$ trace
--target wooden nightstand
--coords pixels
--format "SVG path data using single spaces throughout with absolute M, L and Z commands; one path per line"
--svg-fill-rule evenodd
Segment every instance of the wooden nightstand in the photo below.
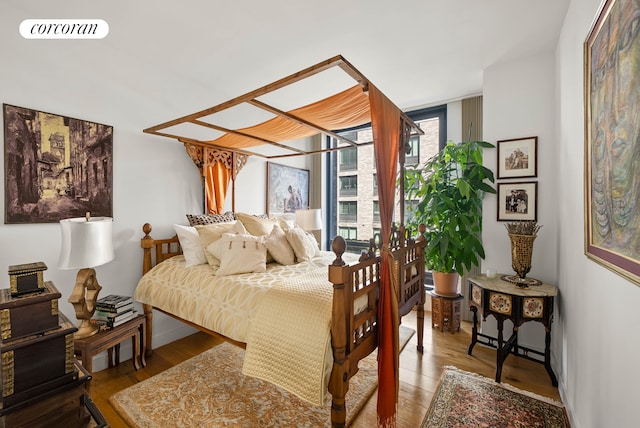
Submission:
M 108 362 L 109 368 L 119 364 L 120 354 L 120 344 L 124 341 L 130 338 L 132 340 L 133 356 L 133 365 L 136 370 L 146 366 L 145 355 L 145 338 L 146 332 L 145 315 L 141 314 L 123 324 L 110 329 L 100 331 L 94 335 L 83 339 L 76 339 L 74 342 L 75 355 L 81 358 L 83 366 L 87 371 L 92 372 L 92 361 L 94 356 L 106 350 L 108 353 Z

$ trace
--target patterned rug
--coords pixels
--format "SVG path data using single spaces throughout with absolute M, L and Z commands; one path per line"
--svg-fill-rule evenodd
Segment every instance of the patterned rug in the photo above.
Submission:
M 223 343 L 161 373 L 115 394 L 108 400 L 118 413 L 130 426 L 140 428 L 163 427 L 288 427 L 330 427 L 330 393 L 323 407 L 316 407 L 272 384 L 242 375 L 243 350 L 231 344 Z M 359 371 L 350 381 L 350 388 L 346 396 L 347 416 L 347 427 L 377 388 L 377 371 L 376 352 L 359 362 Z M 400 326 L 400 345 L 402 349 L 416 331 Z
M 497 383 L 493 380 L 476 374 L 463 371 L 453 367 L 446 367 L 426 415 L 420 428 L 494 427 L 507 428 L 511 427 L 544 428 L 569 428 L 569 424 L 564 406 L 554 400 L 524 391 L 503 383 Z

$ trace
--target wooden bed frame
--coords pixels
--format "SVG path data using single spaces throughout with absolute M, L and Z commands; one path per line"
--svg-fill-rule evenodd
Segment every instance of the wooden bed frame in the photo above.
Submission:
M 349 264 L 341 260 L 346 248 L 345 240 L 339 236 L 332 241 L 332 249 L 337 257 L 328 268 L 328 279 L 334 286 L 331 334 L 331 341 L 334 361 L 328 388 L 332 396 L 331 419 L 332 427 L 344 427 L 346 418 L 345 396 L 349 388 L 349 379 L 358 372 L 358 361 L 367 356 L 377 348 L 378 340 L 377 322 L 381 256 L 376 244 L 379 240 L 371 240 L 368 252 L 363 252 L 358 262 Z M 423 353 L 424 313 L 425 294 L 424 283 L 424 229 L 421 225 L 421 236 L 414 240 L 403 227 L 393 229 L 389 246 L 396 264 L 399 284 L 397 297 L 400 317 L 408 313 L 415 307 L 417 311 L 417 321 L 418 351 Z M 156 264 L 182 253 L 177 236 L 167 239 L 155 239 L 150 236 L 152 226 L 147 222 L 143 227 L 144 237 L 140 240 L 143 251 L 143 275 Z M 152 309 L 160 310 L 149 305 L 142 305 L 146 318 L 146 344 L 147 356 L 151 356 L 152 351 L 153 319 Z M 235 341 L 164 311 L 160 311 L 207 333 L 221 338 L 244 348 L 246 344 Z M 355 299 L 367 294 L 369 303 L 368 308 L 356 315 L 353 310 Z

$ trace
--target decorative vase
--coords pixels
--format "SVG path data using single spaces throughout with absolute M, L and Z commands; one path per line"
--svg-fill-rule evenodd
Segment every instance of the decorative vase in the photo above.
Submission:
M 523 287 L 542 284 L 539 280 L 525 277 L 531 269 L 531 264 L 534 241 L 541 226 L 534 221 L 516 221 L 506 225 L 511 244 L 512 267 L 517 275 L 504 275 L 501 279 L 514 283 L 519 286 Z
M 441 272 L 433 271 L 434 293 L 441 296 L 448 297 L 458 297 L 458 290 L 459 274 L 456 272 Z
M 511 245 L 512 267 L 520 279 L 524 282 L 526 275 L 531 269 L 531 261 L 534 241 L 537 235 L 529 235 L 509 234 Z

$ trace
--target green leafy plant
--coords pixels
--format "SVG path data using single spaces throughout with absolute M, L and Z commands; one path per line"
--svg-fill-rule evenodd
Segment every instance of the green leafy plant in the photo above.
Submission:
M 495 148 L 491 143 L 480 141 L 465 142 L 456 144 L 449 140 L 443 149 L 423 164 L 407 168 L 405 172 L 405 185 L 408 200 L 419 200 L 409 213 L 408 226 L 415 232 L 421 223 L 426 225 L 426 234 L 425 264 L 427 269 L 439 272 L 457 272 L 461 275 L 474 265 L 478 266 L 480 258 L 486 257 L 481 239 L 482 223 L 482 200 L 486 193 L 497 193 L 489 183 L 494 183 L 494 173 L 483 165 L 482 154 L 484 148 Z

